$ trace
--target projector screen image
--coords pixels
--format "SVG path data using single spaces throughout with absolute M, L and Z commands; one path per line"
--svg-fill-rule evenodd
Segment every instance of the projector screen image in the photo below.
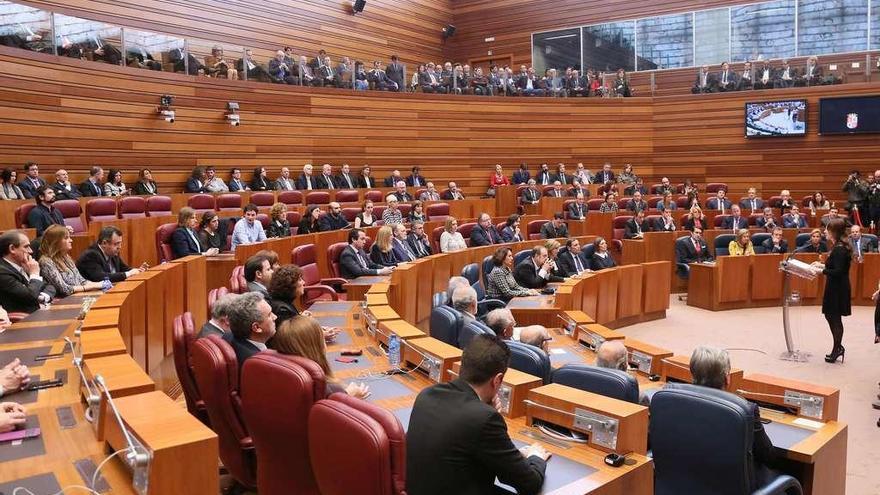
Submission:
M 847 134 L 880 133 L 880 96 L 861 96 L 857 97 L 825 98 L 820 99 L 819 128 L 819 134 Z
M 806 100 L 790 100 L 786 101 L 758 102 L 745 103 L 745 121 L 746 137 L 789 136 L 803 136 L 806 132 Z

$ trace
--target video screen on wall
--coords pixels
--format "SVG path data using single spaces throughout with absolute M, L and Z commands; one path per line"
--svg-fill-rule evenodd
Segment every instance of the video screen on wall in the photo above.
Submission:
M 880 133 L 880 95 L 871 96 L 824 98 L 820 99 L 819 128 L 819 134 L 847 134 Z
M 753 137 L 802 136 L 806 134 L 807 120 L 807 101 L 802 99 L 794 100 L 754 102 L 745 103 L 745 137 Z

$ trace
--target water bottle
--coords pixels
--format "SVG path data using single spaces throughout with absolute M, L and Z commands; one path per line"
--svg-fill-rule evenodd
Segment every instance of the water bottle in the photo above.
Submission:
M 111 289 L 113 285 L 112 284 L 109 279 L 109 277 L 105 277 L 102 284 L 102 291 L 106 292 L 107 291 Z
M 389 363 L 392 369 L 399 369 L 400 365 L 400 342 L 399 338 L 395 333 L 391 333 L 389 337 L 388 350 Z

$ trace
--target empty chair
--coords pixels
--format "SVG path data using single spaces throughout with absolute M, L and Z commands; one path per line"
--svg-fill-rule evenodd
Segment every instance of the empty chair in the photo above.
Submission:
M 248 291 L 247 286 L 247 282 L 244 276 L 244 266 L 238 265 L 233 268 L 230 278 L 229 285 L 231 292 L 238 294 L 242 294 Z
M 724 215 L 717 215 L 714 217 L 713 224 L 715 228 L 721 228 L 727 218 L 729 218 L 733 215 L 726 214 L 722 214 Z
M 467 223 L 459 224 L 458 231 L 470 246 L 469 242 L 470 240 L 470 235 L 473 229 L 477 224 L 474 222 L 469 222 Z
M 232 193 L 217 195 L 216 202 L 217 211 L 225 211 L 242 210 L 242 199 L 241 194 Z
M 274 193 L 263 191 L 252 193 L 250 197 L 250 203 L 251 203 L 259 207 L 271 207 L 273 203 L 274 205 L 275 199 Z
M 268 229 L 270 223 L 270 219 L 268 215 L 264 213 L 260 213 L 258 214 L 257 215 L 256 220 L 260 222 L 262 225 L 264 230 Z
M 551 372 L 551 382 L 624 401 L 639 403 L 639 386 L 635 378 L 623 371 L 581 364 L 567 364 Z
M 810 242 L 811 234 L 810 232 L 801 232 L 803 233 L 798 233 L 795 239 L 795 244 L 797 248 L 799 248 Z M 823 241 L 824 243 L 824 238 Z
M 293 493 L 306 495 L 319 494 L 309 460 L 309 444 L 308 417 L 313 404 L 325 396 L 326 386 L 324 374 L 317 363 L 306 358 L 270 353 L 259 353 L 245 361 L 241 377 L 241 403 L 244 421 L 250 434 L 257 458 L 261 459 L 257 466 L 257 484 L 260 495 L 285 495 Z
M 488 277 L 491 272 L 494 268 L 494 265 L 492 259 L 492 255 L 487 255 L 483 260 L 481 264 L 482 274 L 482 278 L 484 281 L 488 281 Z
M 15 208 L 14 212 L 14 216 L 16 227 L 20 229 L 29 227 L 27 223 L 27 218 L 30 212 L 36 205 L 35 203 L 25 203 Z
M 62 214 L 65 225 L 72 228 L 74 234 L 79 233 L 83 233 L 87 231 L 85 224 L 82 217 L 82 208 L 78 200 L 62 200 L 54 202 L 54 207 L 58 209 Z
M 256 489 L 256 458 L 252 440 L 243 421 L 239 384 L 239 366 L 234 352 L 229 344 L 216 335 L 212 335 L 193 342 L 190 361 L 195 377 L 196 385 L 205 403 L 211 427 L 218 437 L 220 459 L 231 475 L 239 483 L 249 489 Z
M 798 481 L 790 476 L 772 474 L 761 487 L 755 478 L 752 456 L 754 422 L 753 409 L 747 400 L 728 392 L 689 384 L 670 384 L 656 392 L 652 398 L 650 408 L 649 443 L 653 451 L 655 493 L 659 495 L 698 494 L 733 495 L 759 494 L 764 495 L 778 494 L 799 495 L 803 492 Z M 687 418 L 700 418 L 696 422 Z
M 364 195 L 364 201 L 369 200 L 375 203 L 384 202 L 384 197 L 382 191 L 373 190 L 369 190 Z
M 318 401 L 311 409 L 308 420 L 308 442 L 312 468 L 321 495 L 406 495 L 406 435 L 400 422 L 389 410 L 337 392 L 328 399 Z M 357 455 L 340 456 L 338 445 L 345 445 L 347 449 Z
M 341 275 L 339 260 L 341 253 L 349 244 L 343 242 L 331 244 L 328 250 L 328 258 L 330 265 L 330 270 L 332 275 L 337 278 L 342 278 Z
M 164 196 L 151 196 L 146 199 L 146 216 L 153 217 L 172 216 L 172 202 L 170 197 Z
M 99 222 L 112 221 L 117 219 L 117 203 L 115 199 L 109 198 L 96 198 L 89 200 L 86 204 L 86 218 L 88 223 L 95 222 Z
M 358 191 L 354 190 L 338 190 L 335 195 L 335 201 L 340 203 L 347 202 L 358 202 L 359 198 Z
M 138 196 L 129 196 L 120 198 L 118 204 L 118 209 L 119 217 L 124 219 L 133 218 L 142 218 L 146 216 L 147 204 L 145 198 Z
M 471 263 L 464 266 L 461 271 L 461 275 L 468 280 L 468 282 L 472 285 L 480 281 L 479 266 L 477 263 Z
M 229 291 L 224 285 L 222 287 L 211 289 L 208 294 L 208 298 L 207 302 L 208 306 L 208 313 L 210 314 L 213 308 L 214 303 L 219 299 L 230 293 Z
M 170 261 L 174 259 L 173 253 L 171 248 L 170 241 L 171 236 L 177 227 L 177 223 L 170 223 L 159 226 L 156 230 L 156 246 L 160 261 Z
M 173 320 L 172 333 L 173 357 L 175 368 L 185 399 L 188 412 L 210 427 L 206 406 L 199 393 L 190 363 L 190 349 L 196 336 L 191 313 L 187 312 L 177 316 Z
M 347 208 L 342 208 L 341 213 L 342 215 L 348 222 L 353 223 L 358 214 L 362 211 L 360 207 L 349 207 Z
M 588 210 L 593 211 L 598 211 L 601 205 L 604 201 L 604 199 L 602 198 L 594 198 L 587 200 L 587 204 Z
M 706 193 L 713 194 L 717 192 L 718 190 L 723 189 L 727 192 L 729 189 L 727 183 L 708 183 L 706 186 Z
M 433 229 L 431 233 L 431 244 L 433 253 L 441 253 L 440 246 L 440 239 L 444 230 L 444 226 L 438 226 Z
M 324 299 L 338 300 L 339 296 L 332 286 L 335 285 L 340 287 L 348 281 L 346 279 L 336 278 L 321 279 L 316 262 L 315 244 L 307 244 L 298 246 L 292 250 L 292 257 L 293 263 L 301 268 L 303 280 L 305 285 L 305 290 L 302 303 L 307 307 L 317 300 Z
M 542 379 L 545 384 L 549 383 L 550 377 L 551 365 L 549 357 L 541 348 L 515 341 L 506 341 L 511 351 L 510 367 L 517 370 Z
M 429 221 L 440 221 L 444 220 L 449 214 L 449 203 L 434 203 L 426 206 L 425 209 L 425 215 Z
M 285 204 L 289 206 L 298 206 L 303 204 L 303 195 L 301 191 L 282 191 L 278 193 L 277 201 Z
M 465 349 L 475 337 L 481 334 L 494 335 L 496 334 L 486 325 L 478 320 L 473 320 L 463 325 L 459 333 L 458 340 L 458 345 L 460 349 Z
M 676 273 L 680 279 L 685 280 L 689 280 L 689 274 L 690 268 L 688 264 L 684 263 L 676 262 Z M 681 244 L 692 241 L 690 236 L 683 236 L 676 239 L 676 245 Z M 676 252 L 680 251 L 679 250 L 678 246 L 676 246 Z
M 526 259 L 531 256 L 532 250 L 530 249 L 524 249 L 519 251 L 514 254 L 514 266 L 516 266 Z
M 306 205 L 324 205 L 330 203 L 330 193 L 326 191 L 308 191 L 305 196 L 305 201 Z
M 195 194 L 188 197 L 187 205 L 195 210 L 197 214 L 202 214 L 208 211 L 214 211 L 216 208 L 216 203 L 213 195 L 209 194 Z
M 729 243 L 737 238 L 734 234 L 723 234 L 716 237 L 714 241 L 715 257 L 724 256 L 729 255 Z
M 540 231 L 544 224 L 548 223 L 548 220 L 535 220 L 528 222 L 527 227 L 528 240 L 534 240 L 541 239 Z
M 443 342 L 450 345 L 457 346 L 462 323 L 460 314 L 448 306 L 442 304 L 433 308 L 430 315 L 429 330 L 430 336 Z
M 765 248 L 762 245 L 766 240 L 772 238 L 771 234 L 767 233 L 756 233 L 751 236 L 751 240 L 756 254 L 765 254 L 766 252 Z

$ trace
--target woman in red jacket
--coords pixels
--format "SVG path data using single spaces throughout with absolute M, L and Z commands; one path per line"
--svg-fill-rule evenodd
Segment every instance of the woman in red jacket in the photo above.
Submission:
M 490 178 L 489 188 L 487 191 L 487 195 L 494 197 L 496 192 L 496 187 L 501 186 L 510 185 L 510 180 L 503 172 L 501 164 L 495 164 L 495 171 Z

